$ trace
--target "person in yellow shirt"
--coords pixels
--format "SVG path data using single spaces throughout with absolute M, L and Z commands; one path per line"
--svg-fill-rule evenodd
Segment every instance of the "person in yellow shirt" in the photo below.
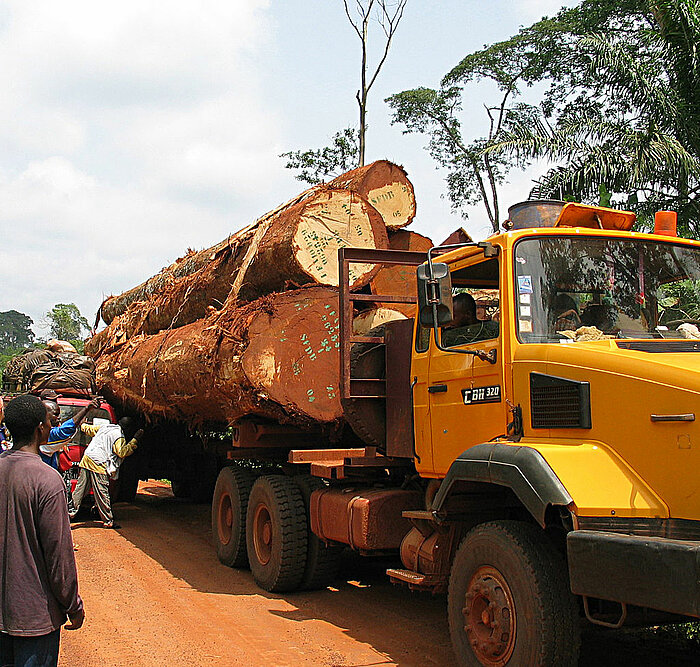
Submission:
M 74 509 L 70 512 L 71 517 L 76 516 L 85 495 L 92 487 L 97 509 L 106 528 L 119 528 L 114 522 L 109 493 L 109 479 L 117 479 L 122 460 L 132 454 L 137 447 L 138 441 L 144 431 L 140 429 L 134 433 L 135 423 L 131 417 L 124 417 L 116 424 L 107 424 L 100 426 L 83 424 L 80 429 L 92 438 L 79 464 L 80 474 L 73 495 Z

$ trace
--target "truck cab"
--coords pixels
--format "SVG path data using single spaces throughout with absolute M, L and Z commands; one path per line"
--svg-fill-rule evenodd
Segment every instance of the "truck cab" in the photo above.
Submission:
M 406 570 L 388 571 L 393 580 L 419 588 L 448 587 L 450 627 L 456 654 L 463 664 L 575 664 L 578 612 L 596 624 L 614 628 L 654 611 L 691 617 L 699 617 L 700 500 L 697 493 L 700 438 L 695 416 L 700 384 L 700 323 L 675 308 L 679 285 L 697 285 L 700 278 L 700 242 L 632 231 L 633 214 L 577 204 L 560 205 L 547 226 L 529 221 L 477 244 L 432 250 L 428 264 L 418 268 L 419 306 L 415 322 L 411 367 L 416 471 L 423 477 L 435 479 L 426 512 L 407 513 L 415 524 L 401 548 Z M 472 322 L 461 326 L 452 318 L 454 301 L 488 290 L 492 303 Z M 439 561 L 438 550 L 453 554 Z

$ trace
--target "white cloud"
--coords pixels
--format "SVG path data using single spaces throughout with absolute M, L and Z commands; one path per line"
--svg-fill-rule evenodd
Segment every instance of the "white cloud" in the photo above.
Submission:
M 53 4 L 40 0 L 11 0 L 5 3 L 0 21 L 0 89 L 0 227 L 4 233 L 0 254 L 4 283 L 0 296 L 0 310 L 12 308 L 28 313 L 36 320 L 56 302 L 76 302 L 89 319 L 104 295 L 131 287 L 183 254 L 188 247 L 206 247 L 263 212 L 250 192 L 269 197 L 271 209 L 280 197 L 272 195 L 281 176 L 268 166 L 281 150 L 275 135 L 276 117 L 263 108 L 257 86 L 256 54 L 266 46 L 270 35 L 265 11 L 270 0 L 186 1 L 123 0 L 118 3 L 71 0 Z

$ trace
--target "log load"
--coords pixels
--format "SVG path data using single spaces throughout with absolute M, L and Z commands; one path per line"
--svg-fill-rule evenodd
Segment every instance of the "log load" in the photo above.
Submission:
M 401 295 L 417 297 L 417 287 L 415 267 L 396 265 L 398 266 L 385 266 L 380 269 L 371 280 L 371 288 L 373 293 L 379 295 Z M 402 250 L 426 252 L 433 246 L 433 242 L 428 238 L 417 233 L 406 230 L 397 230 L 389 234 L 389 248 L 393 250 Z M 408 317 L 413 317 L 415 313 L 415 304 L 392 304 L 392 308 L 402 313 Z
M 302 202 L 320 191 L 329 190 L 347 190 L 357 193 L 371 201 L 372 206 L 379 211 L 387 228 L 398 228 L 409 224 L 415 215 L 415 198 L 412 185 L 403 169 L 389 162 L 382 160 L 344 174 L 327 185 L 314 186 L 263 216 L 253 224 L 240 230 L 214 246 L 198 252 L 191 250 L 183 257 L 139 285 L 119 295 L 111 296 L 104 300 L 98 312 L 106 324 L 110 324 L 115 317 L 124 313 L 129 305 L 137 301 L 145 301 L 156 298 L 173 285 L 177 280 L 191 275 L 203 269 L 212 261 L 217 261 L 221 253 L 240 254 L 241 247 L 247 247 L 260 227 L 276 216 L 283 214 L 285 210 Z
M 399 229 L 410 224 L 416 215 L 416 203 L 414 191 L 405 171 L 402 167 L 385 160 L 380 160 L 363 167 L 352 170 L 336 178 L 329 183 L 329 187 L 348 189 L 362 194 L 381 214 L 388 229 Z
M 222 311 L 182 327 L 149 336 L 142 335 L 120 344 L 106 345 L 97 362 L 98 385 L 108 399 L 146 415 L 195 424 L 208 423 L 229 424 L 245 416 L 254 415 L 305 428 L 339 423 L 342 417 L 338 386 L 339 360 L 338 322 L 338 292 L 329 288 L 314 287 L 269 295 L 237 307 L 226 307 Z
M 353 320 L 353 333 L 356 335 L 366 335 L 370 330 L 374 329 L 387 322 L 399 319 L 405 319 L 406 315 L 394 307 L 391 308 L 380 306 L 370 308 L 359 313 Z
M 246 256 L 255 237 L 250 234 L 238 236 L 235 240 L 217 249 L 209 262 L 192 274 L 174 278 L 170 275 L 155 295 L 143 300 L 135 301 L 122 313 L 112 320 L 111 325 L 119 328 L 127 338 L 143 333 L 150 334 L 191 323 L 206 315 L 210 307 L 217 310 L 222 307 L 237 277 L 241 286 L 235 298 L 251 300 L 263 294 L 309 283 L 332 286 L 338 285 L 337 252 L 339 247 L 387 248 L 388 244 L 385 227 L 376 210 L 357 194 L 345 190 L 317 192 L 303 201 L 283 210 L 269 220 L 265 232 L 253 248 L 254 252 L 246 266 Z M 353 289 L 361 288 L 379 268 L 369 265 L 353 265 L 350 276 Z M 90 353 L 95 354 L 99 348 L 99 339 L 89 346 Z

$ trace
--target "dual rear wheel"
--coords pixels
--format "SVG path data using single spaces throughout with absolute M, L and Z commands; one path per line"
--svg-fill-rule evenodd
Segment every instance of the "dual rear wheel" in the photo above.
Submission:
M 289 477 L 282 475 L 268 475 L 257 477 L 249 470 L 237 467 L 226 467 L 219 473 L 212 506 L 212 531 L 219 560 L 228 566 L 242 568 L 248 565 L 258 586 L 270 592 L 281 592 L 325 587 L 336 575 L 338 550 L 323 543 L 310 530 L 308 520 L 309 498 L 314 489 L 323 487 L 323 483 L 309 476 Z

